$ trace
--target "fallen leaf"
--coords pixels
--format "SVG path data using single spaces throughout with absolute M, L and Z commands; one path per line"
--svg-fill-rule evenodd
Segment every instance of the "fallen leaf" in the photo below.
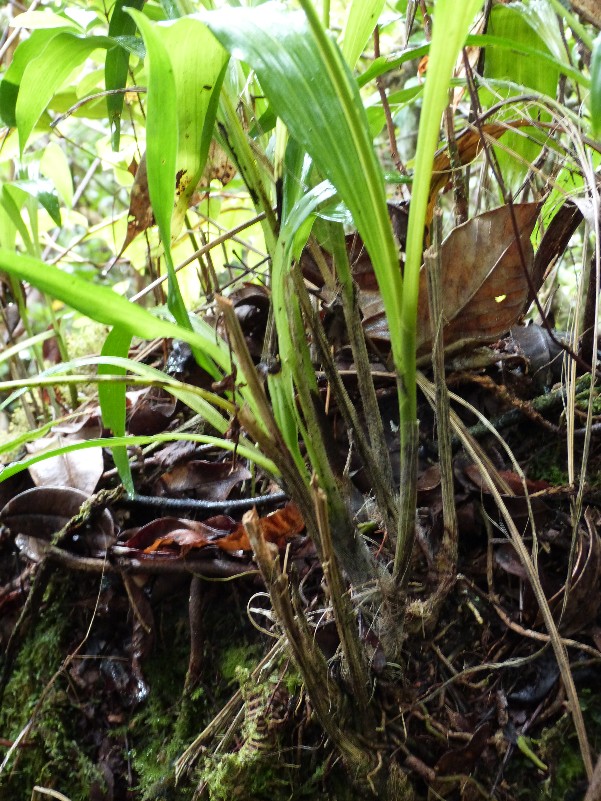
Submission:
M 445 353 L 454 353 L 466 347 L 494 341 L 511 328 L 523 312 L 528 295 L 528 282 L 523 268 L 509 207 L 503 206 L 478 216 L 455 228 L 443 243 L 441 249 Z M 364 330 L 371 339 L 388 342 L 390 337 L 382 300 L 379 291 L 369 292 L 364 291 L 359 294 L 364 317 Z M 432 346 L 426 272 L 421 267 L 417 319 L 416 343 L 420 360 L 425 361 L 429 356 Z M 530 239 L 538 213 L 538 203 L 513 205 L 527 269 L 532 270 L 533 251 Z
M 132 533 L 125 543 L 125 547 L 142 551 L 147 554 L 171 552 L 175 557 L 185 556 L 193 549 L 200 549 L 211 545 L 227 552 L 250 551 L 251 547 L 243 525 L 224 515 L 220 515 L 202 522 L 180 518 L 164 517 L 155 520 Z M 297 507 L 291 503 L 259 520 L 265 539 L 281 548 L 285 546 L 286 542 L 303 531 L 304 522 Z
M 500 123 L 487 123 L 479 127 L 469 127 L 458 133 L 455 142 L 456 152 L 459 165 L 465 166 L 474 161 L 483 149 L 483 136 L 489 139 L 498 139 L 509 130 L 522 127 L 528 124 L 525 119 Z M 425 221 L 426 227 L 430 225 L 439 193 L 452 180 L 452 173 L 449 149 L 445 144 L 435 154 L 427 210 Z
M 234 465 L 231 461 L 223 462 L 212 462 L 201 460 L 191 460 L 184 464 L 180 464 L 162 475 L 156 483 L 155 490 L 158 495 L 172 495 L 184 492 L 194 491 L 195 497 L 208 500 L 225 500 L 236 485 L 251 478 L 251 474 L 248 469 L 238 462 Z
M 21 536 L 17 544 L 30 558 L 37 560 L 43 555 L 44 547 L 40 542 L 49 542 L 53 535 L 60 531 L 80 510 L 83 503 L 89 499 L 89 494 L 73 488 L 57 487 L 37 487 L 25 491 L 17 495 L 3 507 L 0 513 L 0 520 L 13 534 Z M 114 538 L 114 525 L 112 517 L 107 508 L 93 514 L 88 522 L 71 536 L 71 544 L 77 544 L 77 551 L 82 549 L 88 552 L 104 551 Z
M 104 471 L 104 461 L 101 447 L 69 452 L 58 456 L 53 456 L 31 465 L 28 469 L 35 486 L 66 487 L 80 490 L 88 496 L 93 493 Z M 85 441 L 78 437 L 55 437 L 41 438 L 27 445 L 28 453 L 37 454 L 70 444 L 74 444 Z
M 127 423 L 128 433 L 135 435 L 151 435 L 162 432 L 169 424 L 176 410 L 177 399 L 159 387 L 152 387 L 138 395 L 128 415 Z

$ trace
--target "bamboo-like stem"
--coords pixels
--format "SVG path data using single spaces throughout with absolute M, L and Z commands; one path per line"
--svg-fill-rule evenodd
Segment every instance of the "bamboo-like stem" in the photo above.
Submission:
M 314 368 L 311 362 L 306 339 L 306 333 L 297 298 L 292 292 L 287 292 L 288 321 L 290 326 L 294 356 L 291 360 L 291 367 L 298 396 L 298 401 L 306 426 L 305 444 L 314 470 L 327 497 L 330 523 L 335 552 L 346 572 L 355 585 L 362 585 L 373 582 L 376 577 L 375 563 L 366 545 L 356 530 L 346 498 L 349 488 L 343 486 L 343 477 L 335 474 L 325 441 L 331 437 L 320 398 L 318 394 Z M 291 280 L 289 287 L 294 288 Z
M 291 598 L 288 583 L 288 576 L 280 569 L 278 549 L 268 544 L 263 536 L 257 511 L 253 510 L 245 514 L 242 521 L 249 538 L 257 562 L 268 590 L 276 616 L 285 633 L 291 654 L 304 680 L 309 697 L 319 720 L 328 736 L 341 755 L 351 774 L 367 775 L 375 766 L 375 760 L 368 750 L 361 746 L 357 737 L 352 730 L 341 726 L 339 721 L 343 720 L 343 697 L 336 683 L 329 680 L 327 662 L 316 641 L 298 604 L 296 610 Z
M 419 439 L 419 428 L 417 420 L 401 420 L 400 424 L 401 446 L 401 460 L 399 522 L 393 572 L 393 580 L 398 590 L 405 586 L 407 578 L 407 571 L 415 538 L 417 487 L 417 458 Z
M 334 239 L 334 257 L 337 275 L 341 284 L 343 309 L 350 344 L 357 373 L 357 377 L 370 445 L 375 455 L 379 474 L 375 488 L 377 500 L 383 509 L 388 509 L 388 496 L 394 484 L 391 465 L 382 419 L 378 405 L 358 302 L 356 287 L 353 281 L 344 238 L 341 226 L 331 226 Z M 396 522 L 396 509 L 392 508 L 392 519 Z M 391 536 L 396 537 L 396 525 Z
M 442 600 L 449 588 L 456 570 L 458 545 L 458 531 L 454 495 L 449 396 L 445 379 L 444 356 L 444 338 L 443 334 L 444 320 L 441 279 L 442 266 L 440 249 L 442 221 L 441 213 L 439 209 L 434 212 L 432 246 L 425 252 L 425 266 L 427 275 L 433 347 L 432 360 L 436 398 L 437 433 L 441 483 L 443 514 L 443 537 L 437 558 L 438 568 L 441 579 Z
M 348 683 L 358 707 L 359 714 L 363 724 L 361 728 L 365 729 L 368 724 L 367 713 L 369 702 L 368 686 L 369 680 L 365 654 L 358 636 L 356 615 L 349 597 L 348 588 L 345 587 L 333 546 L 328 517 L 327 500 L 315 477 L 311 481 L 315 506 L 317 524 L 320 530 L 324 558 L 322 566 L 334 614 L 335 621 L 348 674 Z
M 332 357 L 324 330 L 318 315 L 313 308 L 301 275 L 296 269 L 293 274 L 296 289 L 305 318 L 309 326 L 313 340 L 318 350 L 323 369 L 346 425 L 353 437 L 353 442 L 362 460 L 386 527 L 391 537 L 395 541 L 398 522 L 397 502 L 391 486 L 385 478 L 380 468 L 381 460 L 377 459 L 378 450 L 369 442 L 364 432 L 364 427 L 351 400 Z M 375 409 L 370 407 L 369 414 L 380 416 L 376 401 Z M 388 454 L 385 442 L 381 446 Z M 370 374 L 369 379 L 374 386 Z M 356 324 L 360 327 L 360 321 Z M 366 366 L 369 371 L 369 363 Z

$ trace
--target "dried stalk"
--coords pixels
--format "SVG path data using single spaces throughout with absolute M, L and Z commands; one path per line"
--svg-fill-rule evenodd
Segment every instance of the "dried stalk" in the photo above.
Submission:
M 493 475 L 496 471 L 489 471 L 482 458 L 482 451 L 478 444 L 470 437 L 465 427 L 456 414 L 451 412 L 451 420 L 456 434 L 460 439 L 466 452 L 478 467 L 483 480 L 495 503 L 504 522 L 510 539 L 526 572 L 537 602 L 555 654 L 563 683 L 565 688 L 579 743 L 581 754 L 589 782 L 593 773 L 593 766 L 591 752 L 576 689 L 570 667 L 565 645 L 559 633 L 541 584 L 539 575 L 522 537 L 515 524 L 502 498 L 496 481 Z M 430 400 L 433 394 L 433 387 L 423 375 L 418 375 L 418 384 Z
M 271 599 L 276 616 L 285 633 L 290 651 L 306 685 L 307 692 L 322 727 L 340 754 L 351 776 L 367 776 L 377 765 L 376 755 L 361 745 L 357 735 L 349 728 L 339 725 L 343 718 L 343 697 L 339 687 L 328 677 L 328 667 L 325 657 L 317 645 L 298 601 L 295 609 L 288 586 L 288 577 L 280 568 L 278 550 L 267 543 L 262 534 L 258 515 L 254 510 L 245 514 L 242 520 Z
M 372 372 L 361 317 L 356 286 L 352 278 L 345 242 L 341 229 L 337 227 L 334 231 L 334 252 L 337 274 L 341 283 L 343 311 L 356 370 L 359 390 L 363 407 L 369 441 L 375 458 L 376 465 L 374 491 L 382 512 L 390 518 L 390 533 L 393 540 L 396 534 L 397 516 L 397 505 L 395 500 L 390 498 L 394 484 L 391 464 L 381 416 L 377 400 Z
M 337 557 L 354 585 L 365 585 L 373 582 L 377 574 L 376 564 L 364 541 L 358 534 L 349 507 L 348 500 L 351 489 L 343 474 L 334 470 L 337 455 L 334 449 L 328 447 L 332 440 L 332 436 L 317 386 L 314 368 L 310 360 L 306 340 L 306 331 L 296 296 L 290 292 L 286 300 L 293 345 L 298 358 L 292 367 L 298 402 L 305 423 L 304 441 L 314 470 L 326 495 L 332 536 Z M 315 533 L 319 537 L 318 528 Z
M 356 615 L 349 596 L 349 588 L 345 587 L 332 542 L 327 510 L 327 501 L 314 476 L 312 483 L 317 521 L 320 530 L 324 559 L 322 566 L 327 585 L 348 676 L 348 683 L 356 701 L 363 724 L 362 729 L 366 729 L 369 700 L 368 688 L 369 684 L 368 666 L 366 662 L 365 653 L 358 636 Z

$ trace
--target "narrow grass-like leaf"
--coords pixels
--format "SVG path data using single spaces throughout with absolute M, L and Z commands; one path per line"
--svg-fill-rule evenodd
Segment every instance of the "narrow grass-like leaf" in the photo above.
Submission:
M 80 450 L 98 447 L 121 447 L 144 446 L 157 443 L 177 441 L 189 441 L 201 444 L 207 444 L 224 450 L 238 453 L 241 457 L 249 460 L 277 479 L 280 474 L 275 464 L 258 450 L 253 448 L 249 448 L 234 441 L 208 435 L 168 433 L 151 436 L 141 436 L 119 437 L 93 439 L 64 446 L 14 462 L 0 470 L 0 482 L 27 469 L 32 465 L 49 458 Z
M 601 137 L 601 34 L 595 39 L 591 61 L 591 84 L 590 103 L 591 123 L 593 135 L 597 137 Z
M 14 390 L 0 405 L 0 411 L 9 406 L 26 390 L 33 387 L 61 384 L 74 385 L 80 383 L 96 383 L 100 386 L 110 383 L 137 386 L 155 386 L 164 389 L 202 417 L 210 425 L 222 434 L 226 432 L 229 426 L 229 419 L 235 410 L 233 403 L 218 395 L 170 377 L 159 370 L 127 358 L 112 356 L 92 356 L 78 359 L 56 365 L 42 372 L 36 377 L 0 382 L 0 391 L 6 392 Z M 107 367 L 95 377 L 87 375 L 80 376 L 71 374 L 72 370 L 87 366 Z M 124 428 L 116 414 L 114 418 L 116 427 Z M 223 415 L 218 409 L 223 410 L 228 416 Z
M 156 317 L 146 310 L 128 301 L 107 287 L 93 285 L 75 275 L 67 274 L 55 267 L 44 263 L 37 259 L 0 249 L 0 269 L 35 286 L 52 297 L 56 298 L 90 318 L 107 325 L 119 327 L 133 336 L 148 339 L 160 337 L 181 339 L 204 353 L 212 375 L 217 378 L 222 377 L 216 365 L 224 372 L 230 373 L 232 365 L 230 352 L 225 342 L 218 337 L 213 328 L 201 319 L 196 319 L 194 331 Z M 240 392 L 255 414 L 256 406 L 251 395 L 242 387 Z
M 20 83 L 15 109 L 16 124 L 18 129 L 20 149 L 22 153 L 32 131 L 54 95 L 76 66 L 80 66 L 95 49 L 110 47 L 112 43 L 108 37 L 82 37 L 69 32 L 61 32 L 48 40 L 44 48 L 37 55 L 32 54 L 24 69 Z
M 357 78 L 357 83 L 360 88 L 369 83 L 376 78 L 384 74 L 401 66 L 406 62 L 420 59 L 429 54 L 430 44 L 425 44 L 417 47 L 406 50 L 399 55 L 381 56 L 373 61 L 369 68 Z
M 30 253 L 34 253 L 34 246 L 28 229 L 21 214 L 20 207 L 15 197 L 16 196 L 22 195 L 21 191 L 12 184 L 4 184 L 2 188 L 2 193 L 0 201 L 7 215 L 18 232 L 27 251 Z M 6 243 L 2 243 L 3 248 Z
M 410 385 L 415 387 L 415 347 L 417 306 L 420 267 L 422 263 L 424 228 L 434 156 L 438 142 L 442 115 L 448 100 L 448 88 L 455 62 L 467 35 L 471 23 L 483 0 L 467 0 L 459 7 L 451 0 L 439 0 L 436 7 L 426 82 L 419 128 L 414 171 L 415 176 L 408 223 L 402 314 L 402 328 L 401 343 L 405 363 L 411 366 L 412 371 L 408 378 Z M 415 394 L 411 393 L 406 400 L 411 404 L 405 419 L 414 420 L 416 416 Z
M 107 50 L 105 61 L 105 90 L 112 90 L 124 88 L 127 82 L 130 53 L 123 46 L 117 45 Z M 144 6 L 145 0 L 116 0 L 112 12 L 109 24 L 109 36 L 113 38 L 122 36 L 129 37 L 134 35 L 136 28 L 133 18 L 125 12 L 124 8 L 129 7 L 139 10 Z M 124 101 L 124 94 L 119 92 L 115 94 L 107 94 L 107 109 L 109 117 L 109 121 L 113 131 L 113 150 L 119 150 L 121 117 Z
M 126 432 L 126 385 L 122 383 L 99 383 L 98 388 L 98 396 L 104 428 L 110 429 L 115 436 L 124 436 Z M 132 333 L 116 325 L 106 338 L 101 352 L 103 356 L 127 357 L 132 339 Z M 112 453 L 114 462 L 126 491 L 131 494 L 134 490 L 130 463 L 126 448 L 122 447 L 114 447 Z M 120 374 L 125 375 L 125 368 L 112 368 L 107 365 L 99 365 L 98 370 L 99 375 L 107 374 L 115 370 Z
M 302 356 L 294 342 L 290 320 L 290 304 L 297 306 L 292 313 L 299 314 L 297 298 L 288 298 L 289 290 L 288 278 L 294 250 L 298 245 L 296 239 L 299 232 L 311 218 L 319 206 L 331 198 L 335 193 L 334 187 L 328 182 L 324 182 L 300 198 L 289 213 L 280 233 L 272 261 L 272 303 L 275 323 L 278 334 L 278 346 L 282 369 L 280 374 L 268 377 L 269 388 L 273 403 L 274 415 L 288 447 L 293 455 L 299 472 L 308 481 L 308 477 L 298 442 L 299 421 L 294 389 L 294 380 L 302 380 L 303 371 Z M 305 244 L 310 230 L 305 227 L 301 247 Z
M 400 334 L 402 282 L 396 248 L 388 215 L 382 171 L 372 145 L 366 116 L 356 84 L 335 42 L 325 32 L 315 16 L 309 24 L 305 15 L 287 11 L 276 3 L 267 3 L 258 8 L 236 8 L 208 12 L 202 16 L 216 36 L 236 57 L 244 60 L 256 70 L 261 86 L 277 113 L 287 126 L 291 134 L 310 155 L 320 172 L 332 182 L 350 211 L 370 255 L 385 302 L 391 326 Z M 394 336 L 392 346 L 398 350 L 399 336 Z
M 347 17 L 342 37 L 342 53 L 351 69 L 353 69 L 375 27 L 384 6 L 384 0 L 353 0 L 349 8 Z

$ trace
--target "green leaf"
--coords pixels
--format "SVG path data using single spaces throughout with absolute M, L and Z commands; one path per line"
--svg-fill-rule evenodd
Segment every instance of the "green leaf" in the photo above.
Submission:
M 197 330 L 193 331 L 154 316 L 148 311 L 125 299 L 109 288 L 91 284 L 75 275 L 68 274 L 35 258 L 0 249 L 0 269 L 29 283 L 92 319 L 104 324 L 119 327 L 133 335 L 147 340 L 158 337 L 182 339 L 194 347 L 203 349 L 207 356 L 224 370 L 229 371 L 231 367 L 229 350 L 224 342 L 216 337 L 214 330 L 202 320 L 197 321 Z M 220 377 L 214 365 L 210 374 Z
M 601 33 L 595 40 L 592 53 L 590 73 L 591 71 L 591 82 L 590 103 L 591 123 L 593 135 L 597 137 L 601 137 Z
M 73 20 L 59 15 L 48 9 L 41 11 L 27 11 L 15 16 L 12 23 L 12 27 L 20 27 L 32 30 L 41 29 L 69 28 L 81 31 L 81 28 L 75 24 Z
M 262 88 L 276 112 L 287 126 L 292 137 L 309 153 L 320 173 L 334 185 L 350 211 L 371 258 L 385 303 L 390 325 L 399 335 L 402 283 L 397 254 L 387 210 L 383 175 L 371 142 L 366 116 L 356 84 L 336 44 L 324 31 L 314 13 L 310 23 L 303 14 L 287 11 L 277 3 L 267 3 L 257 8 L 223 9 L 205 13 L 203 18 L 218 38 L 236 58 L 243 59 L 255 69 Z M 399 337 L 392 335 L 393 347 L 398 347 Z
M 175 89 L 177 124 L 176 180 L 175 185 L 176 198 L 174 215 L 172 221 L 172 237 L 177 234 L 183 224 L 189 201 L 203 173 L 214 128 L 218 101 L 225 70 L 229 55 L 202 21 L 189 17 L 184 17 L 171 24 L 158 24 L 162 42 L 169 55 L 175 80 Z
M 129 10 L 144 37 L 149 63 L 147 118 L 147 149 L 146 154 L 149 194 L 163 244 L 168 274 L 168 307 L 180 325 L 190 328 L 190 323 L 174 269 L 170 247 L 173 230 L 182 225 L 189 200 L 203 171 L 213 130 L 217 103 L 227 57 L 223 49 L 200 21 L 189 17 L 166 23 L 151 23 L 141 12 Z M 177 186 L 177 220 L 172 225 Z M 198 361 L 204 368 L 202 352 L 194 352 Z
M 559 59 L 546 49 L 543 50 L 529 44 L 528 39 L 522 41 L 486 33 L 488 34 L 469 35 L 466 39 L 466 45 L 470 46 L 485 47 L 497 50 L 509 50 L 508 59 L 515 58 L 516 54 L 532 57 L 542 64 L 546 64 L 553 69 L 566 76 L 582 86 L 588 87 L 590 82 L 587 76 L 582 72 Z
M 17 201 L 17 198 L 24 198 L 23 193 L 12 184 L 4 184 L 2 187 L 1 203 L 7 215 L 19 234 L 27 251 L 31 253 L 34 249 L 33 243 L 28 228 L 24 221 L 20 211 L 22 203 Z M 6 243 L 2 242 L 2 247 L 6 247 Z
M 415 160 L 413 192 L 411 200 L 408 227 L 404 277 L 405 294 L 403 298 L 401 346 L 404 352 L 404 362 L 411 368 L 404 377 L 411 387 L 415 386 L 415 358 L 411 362 L 411 354 L 415 357 L 416 326 L 420 268 L 422 264 L 424 229 L 434 157 L 438 142 L 442 116 L 448 101 L 448 88 L 455 63 L 474 17 L 482 5 L 482 0 L 466 0 L 459 6 L 452 0 L 438 0 L 435 12 L 427 75 L 422 105 Z M 401 420 L 416 420 L 415 393 L 411 392 L 407 394 L 408 411 L 401 409 Z
M 135 36 L 114 36 L 114 42 L 122 47 L 131 54 L 136 56 L 141 59 L 144 59 L 146 55 L 146 50 L 142 38 Z
M 342 53 L 351 69 L 353 69 L 374 30 L 384 6 L 384 0 L 353 0 L 349 8 L 342 38 Z
M 45 147 L 40 160 L 40 172 L 52 183 L 63 202 L 67 207 L 71 207 L 73 198 L 73 181 L 68 159 L 64 151 L 57 142 L 52 141 Z
M 107 50 L 105 61 L 105 86 L 107 90 L 121 89 L 127 85 L 130 52 L 122 46 L 118 45 Z M 116 0 L 109 23 L 109 36 L 113 38 L 122 37 L 133 37 L 136 27 L 134 20 L 124 9 L 125 6 L 141 10 L 146 0 Z M 120 135 L 120 123 L 124 100 L 123 92 L 115 94 L 108 94 L 106 99 L 110 125 L 113 131 L 113 150 L 117 151 L 119 147 Z
M 46 42 L 45 46 L 36 56 L 32 54 L 23 71 L 16 101 L 15 114 L 21 152 L 23 152 L 31 133 L 53 96 L 74 69 L 81 64 L 95 49 L 108 47 L 113 43 L 106 37 L 81 37 L 69 32 L 60 32 Z
M 149 67 L 146 133 L 147 146 L 146 155 L 149 195 L 163 245 L 168 274 L 168 308 L 181 326 L 190 328 L 191 326 L 176 276 L 171 255 L 171 226 L 175 195 L 176 165 L 178 130 L 176 86 L 174 68 L 168 51 L 164 44 L 162 36 L 163 32 L 157 25 L 150 22 L 141 12 L 130 9 L 130 13 L 137 25 L 144 39 Z
M 380 57 L 374 60 L 368 69 L 357 78 L 358 86 L 362 87 L 376 78 L 392 70 L 396 69 L 406 62 L 423 58 L 424 56 L 428 55 L 430 48 L 430 44 L 425 44 L 414 48 L 406 50 L 399 56 Z
M 48 179 L 40 179 L 36 180 L 25 180 L 15 181 L 11 184 L 17 187 L 36 199 L 40 204 L 48 213 L 57 226 L 61 226 L 61 217 L 59 200 L 54 185 Z
M 492 9 L 489 22 L 488 34 L 510 40 L 519 46 L 531 48 L 547 54 L 548 58 L 544 60 L 533 54 L 516 55 L 515 51 L 494 47 L 487 48 L 486 53 L 484 73 L 485 78 L 495 80 L 509 80 L 513 83 L 555 98 L 561 68 L 553 64 L 554 56 L 547 45 L 531 25 L 531 20 L 521 8 L 499 5 Z M 503 139 L 502 145 L 495 147 L 503 175 L 508 185 L 516 184 L 522 180 L 531 163 L 535 161 L 541 150 L 541 144 L 532 138 L 534 134 L 534 129 L 523 129 L 518 132 L 509 132 Z M 481 97 L 483 105 L 497 102 L 499 97 L 482 90 Z M 531 112 L 526 109 L 525 113 L 540 115 L 540 109 L 536 106 Z M 542 115 L 542 119 L 551 120 L 550 115 Z
M 207 435 L 195 434 L 167 433 L 150 436 L 134 436 L 93 439 L 73 444 L 30 456 L 18 462 L 14 462 L 0 470 L 0 482 L 27 469 L 34 464 L 49 458 L 80 450 L 84 450 L 96 447 L 120 447 L 143 446 L 158 443 L 176 441 L 189 441 L 201 444 L 208 444 L 214 447 L 229 451 L 234 451 L 244 458 L 248 459 L 275 477 L 279 477 L 279 471 L 273 462 L 256 449 L 243 446 L 234 441 Z M 0 452 L 13 448 L 10 442 L 8 446 L 0 446 Z
M 14 128 L 17 124 L 15 110 L 20 84 L 26 67 L 48 44 L 53 39 L 60 35 L 65 29 L 43 29 L 33 31 L 30 36 L 19 44 L 15 51 L 12 61 L 5 74 L 0 86 L 0 117 L 7 126 Z
M 126 394 L 127 386 L 123 383 L 103 383 L 98 384 L 98 396 L 104 427 L 110 429 L 115 436 L 124 436 L 126 432 Z M 102 349 L 102 356 L 127 357 L 133 334 L 116 325 L 107 337 Z M 122 446 L 115 446 L 112 450 L 113 459 L 122 482 L 128 493 L 133 494 L 134 490 L 133 479 L 127 449 Z M 100 364 L 98 368 L 98 375 L 115 374 L 125 375 L 127 369 Z

